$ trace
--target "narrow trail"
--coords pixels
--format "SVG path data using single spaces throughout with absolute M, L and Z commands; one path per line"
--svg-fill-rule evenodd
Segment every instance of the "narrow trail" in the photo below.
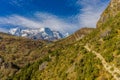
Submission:
M 97 53 L 97 52 L 90 49 L 88 45 L 88 44 L 83 47 L 88 50 L 90 52 L 94 53 L 97 57 L 98 58 L 100 59 L 102 64 L 106 70 L 107 71 L 113 76 L 115 80 L 120 80 L 120 70 L 116 67 L 113 65 L 111 65 L 105 61 L 106 60 L 102 57 L 103 56 L 99 54 L 101 53 Z

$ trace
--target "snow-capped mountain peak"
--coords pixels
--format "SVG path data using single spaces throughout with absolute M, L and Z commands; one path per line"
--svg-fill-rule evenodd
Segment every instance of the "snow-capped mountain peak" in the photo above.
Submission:
M 10 34 L 20 36 L 21 29 L 19 28 L 12 28 L 14 29 L 10 29 L 9 32 Z
M 26 37 L 34 39 L 40 39 L 53 41 L 51 40 L 57 40 L 63 38 L 64 38 L 63 34 L 58 31 L 51 30 L 50 28 L 39 28 L 35 29 L 25 28 L 13 28 L 9 30 L 9 34 L 15 35 L 18 36 Z

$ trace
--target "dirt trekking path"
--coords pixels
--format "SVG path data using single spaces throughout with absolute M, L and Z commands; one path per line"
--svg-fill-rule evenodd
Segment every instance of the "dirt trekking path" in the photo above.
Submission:
M 111 65 L 105 61 L 105 59 L 101 56 L 103 55 L 99 55 L 101 54 L 96 52 L 96 51 L 90 49 L 88 45 L 87 43 L 84 47 L 86 50 L 95 54 L 97 58 L 99 58 L 102 64 L 106 70 L 107 71 L 115 78 L 113 79 L 120 80 L 120 70 L 113 65 Z

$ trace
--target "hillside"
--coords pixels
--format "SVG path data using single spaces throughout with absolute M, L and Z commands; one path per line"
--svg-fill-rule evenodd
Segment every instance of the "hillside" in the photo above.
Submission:
M 103 23 L 106 23 L 106 21 L 113 17 L 115 17 L 120 11 L 120 0 L 111 0 L 110 4 L 108 6 L 104 12 L 102 14 L 98 22 L 97 27 L 101 27 Z
M 38 57 L 39 59 L 42 54 L 41 51 L 43 46 L 45 46 L 47 42 L 45 41 L 40 40 L 38 41 L 34 41 L 26 38 L 22 38 L 14 36 L 9 35 L 4 33 L 0 33 L 0 79 L 4 80 L 5 78 L 14 74 L 21 68 L 28 64 L 29 63 L 33 62 L 33 61 L 37 60 Z
M 36 61 L 30 64 L 19 70 L 19 72 L 14 75 L 10 77 L 8 77 L 8 80 L 120 80 L 120 19 L 119 4 L 120 0 L 111 0 L 111 2 L 107 8 L 103 13 L 101 16 L 100 20 L 98 21 L 97 28 L 89 32 L 82 30 L 80 30 L 75 33 L 76 35 L 79 34 L 80 36 L 76 38 L 74 35 L 74 34 L 65 39 L 61 40 L 45 46 L 42 50 L 41 53 L 43 52 L 45 55 L 40 58 Z M 87 32 L 87 33 L 82 39 L 81 33 L 82 31 L 85 32 Z M 72 36 L 72 40 L 71 42 L 71 38 Z
M 53 42 L 43 41 L 43 40 L 32 40 L 32 39 L 28 39 L 28 38 L 22 38 L 22 37 L 12 36 L 12 35 L 9 35 L 4 33 L 0 33 L 0 79 L 2 79 L 3 80 L 6 79 L 7 77 L 11 76 L 19 72 L 19 70 L 21 70 L 21 68 L 24 68 L 25 66 L 27 66 L 33 63 L 33 62 L 39 61 L 39 59 L 42 59 L 45 58 L 46 61 L 48 57 L 48 52 L 54 51 L 55 49 L 60 47 L 61 48 L 62 47 L 62 44 L 61 43 L 67 43 L 63 41 L 66 41 L 69 42 L 68 44 L 73 43 L 73 42 L 70 41 L 72 40 L 72 36 L 74 37 L 74 35 L 69 36 L 71 37 L 71 39 L 69 39 L 69 41 L 68 41 L 68 39 L 63 39 L 63 40 L 57 41 L 53 43 Z M 80 30 L 80 35 L 84 35 L 84 36 L 87 35 L 90 32 L 90 30 L 93 30 L 88 28 L 85 28 Z M 87 30 L 89 31 L 87 32 Z M 73 39 L 74 40 L 74 38 Z M 77 33 L 76 34 L 77 34 Z
M 84 27 L 86 28 L 82 28 L 77 31 L 71 35 L 66 38 L 62 39 L 56 42 L 58 43 L 65 44 L 63 45 L 68 44 L 70 44 L 75 42 L 83 38 L 94 30 L 94 28 L 90 28 Z

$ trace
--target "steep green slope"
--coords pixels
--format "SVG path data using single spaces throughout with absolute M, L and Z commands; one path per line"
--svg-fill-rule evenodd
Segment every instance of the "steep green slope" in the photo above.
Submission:
M 75 79 L 82 79 L 82 80 L 86 78 L 86 79 L 93 80 L 95 78 L 99 78 L 101 76 L 105 76 L 107 78 L 110 78 L 109 74 L 106 72 L 102 66 L 100 60 L 96 58 L 94 54 L 87 52 L 87 50 L 85 50 L 83 46 L 85 45 L 85 44 L 77 42 L 74 44 L 64 46 L 62 45 L 52 51 L 51 49 L 47 52 L 49 52 L 49 57 L 48 55 L 45 59 L 41 60 L 40 61 L 33 64 L 27 66 L 16 76 L 14 76 L 14 79 L 19 80 L 27 80 L 31 79 L 35 80 L 46 79 L 50 80 L 49 79 L 55 80 L 54 79 L 71 79 L 71 80 Z M 102 75 L 99 74 L 102 73 Z M 107 77 L 106 76 L 107 74 Z
M 59 44 L 59 45 L 57 44 L 51 47 L 49 51 L 47 52 L 49 53 L 48 56 L 38 62 L 35 63 L 25 67 L 25 68 L 21 70 L 21 72 L 14 76 L 9 80 L 68 80 L 82 80 L 87 79 L 85 80 L 90 80 L 99 79 L 97 80 L 106 79 L 111 79 L 112 77 L 103 67 L 101 61 L 97 58 L 96 57 L 93 53 L 87 51 L 84 47 L 86 39 L 85 39 L 78 41 L 74 43 L 66 45 Z
M 106 10 L 111 8 L 111 9 L 117 8 L 117 11 L 115 15 L 108 10 L 108 12 L 104 15 L 102 17 L 107 15 L 108 14 L 109 16 L 109 13 L 114 16 L 107 17 L 107 19 L 104 19 L 104 22 L 98 22 L 98 27 L 89 34 L 83 38 L 74 42 L 70 44 L 59 43 L 54 43 L 54 45 L 48 46 L 48 51 L 45 52 L 49 55 L 47 55 L 42 59 L 39 60 L 39 61 L 29 65 L 24 68 L 17 74 L 9 78 L 8 80 L 120 80 L 120 13 L 118 7 L 120 5 L 115 5 L 117 6 L 112 8 L 109 5 L 108 8 Z M 112 5 L 115 3 L 119 4 L 120 0 L 111 0 L 113 1 L 109 4 Z

